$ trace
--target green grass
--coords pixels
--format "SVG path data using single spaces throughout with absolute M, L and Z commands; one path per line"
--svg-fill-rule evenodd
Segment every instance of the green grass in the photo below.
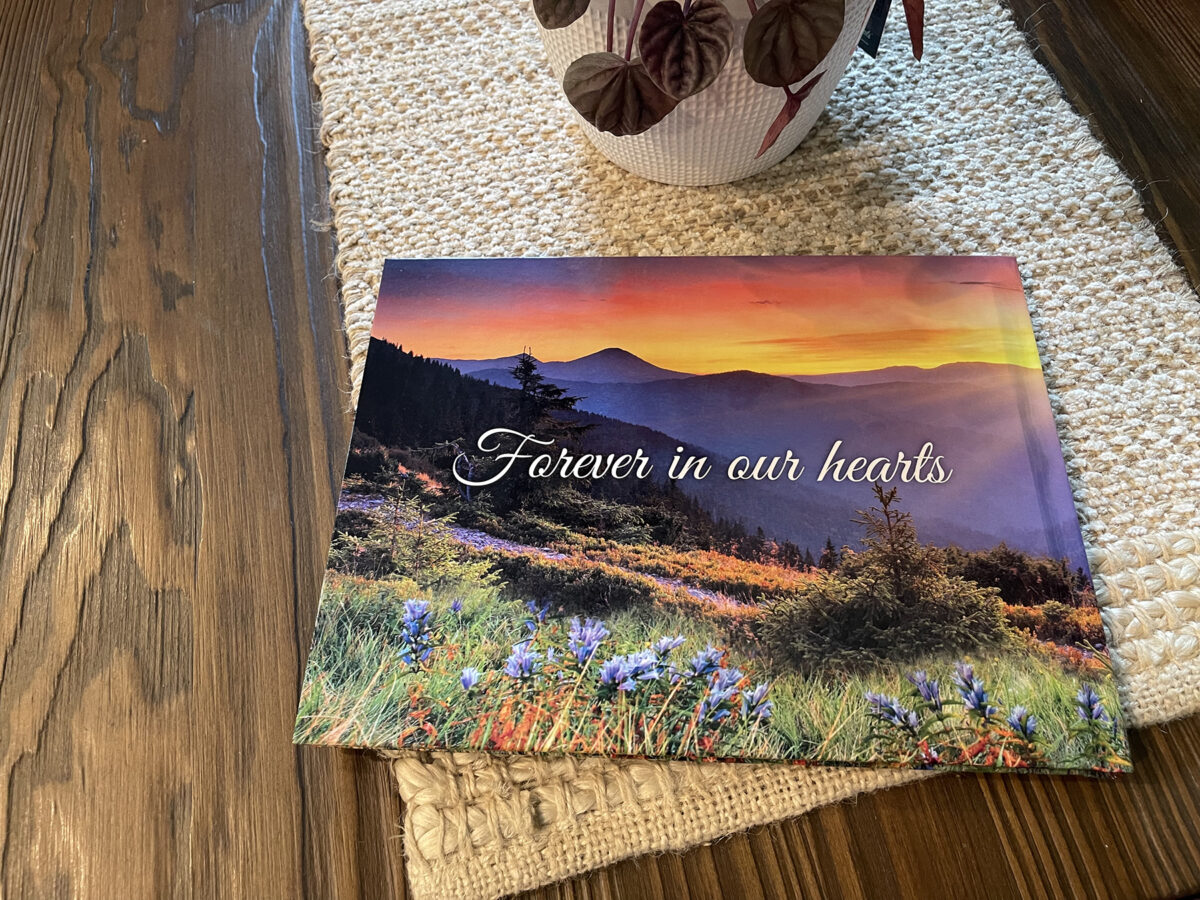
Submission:
M 854 674 L 772 672 L 743 634 L 731 635 L 719 620 L 670 603 L 627 606 L 603 616 L 611 635 L 587 663 L 546 663 L 541 677 L 523 683 L 501 672 L 514 644 L 527 637 L 530 611 L 498 585 L 453 581 L 422 590 L 411 581 L 374 581 L 331 573 L 326 581 L 295 732 L 296 741 L 358 746 L 562 750 L 585 753 L 723 757 L 751 759 L 791 758 L 844 763 L 894 762 L 905 753 L 868 712 L 867 691 L 900 698 L 910 709 L 918 704 L 904 674 L 919 667 L 941 682 L 943 698 L 957 698 L 951 680 L 955 658 L 924 659 L 904 666 L 887 664 Z M 1114 682 L 1095 664 L 1082 670 L 1030 645 L 968 660 L 990 691 L 990 702 L 1004 711 L 1021 704 L 1037 717 L 1039 738 L 1032 764 L 1071 768 L 1121 768 L 1127 752 L 1122 738 L 1103 754 L 1080 725 L 1074 698 L 1083 680 L 1093 685 L 1107 710 L 1119 709 Z M 683 635 L 684 643 L 669 656 L 678 669 L 709 644 L 727 650 L 723 663 L 744 672 L 725 718 L 714 725 L 698 713 L 698 702 L 706 689 L 701 678 L 675 686 L 664 676 L 625 694 L 599 683 L 601 661 L 642 650 L 663 635 Z M 435 650 L 417 667 L 404 661 L 401 619 L 404 601 L 418 596 L 429 602 Z M 742 718 L 738 698 L 756 683 L 768 680 L 775 713 L 768 719 Z M 569 619 L 553 609 L 535 633 L 535 647 L 565 649 Z M 942 743 L 957 754 L 974 738 L 965 724 Z M 483 679 L 468 693 L 458 679 L 467 666 L 480 670 Z M 994 746 L 1012 743 L 994 727 L 975 730 Z M 968 722 L 961 710 L 949 708 L 952 718 Z M 450 610 L 455 599 L 462 602 L 461 613 Z M 1003 757 L 986 764 L 1005 766 Z
M 925 669 L 931 678 L 940 681 L 943 698 L 953 699 L 952 675 L 955 658 L 927 659 L 907 666 L 878 666 L 867 673 L 839 676 L 830 675 L 807 677 L 787 673 L 774 682 L 771 692 L 777 711 L 771 726 L 784 734 L 789 753 L 815 762 L 884 762 L 871 736 L 876 724 L 864 713 L 868 703 L 862 698 L 870 691 L 906 700 L 915 692 L 905 675 L 916 669 Z M 990 691 L 990 702 L 1003 710 L 1022 705 L 1039 721 L 1039 730 L 1051 739 L 1048 761 L 1058 767 L 1075 768 L 1073 761 L 1084 755 L 1085 739 L 1068 735 L 1078 719 L 1074 700 L 1081 683 L 1081 673 L 1065 671 L 1062 665 L 1044 655 L 1024 650 L 1013 650 L 986 657 L 964 656 Z M 1082 678 L 1094 687 L 1108 711 L 1119 710 L 1119 701 L 1114 681 L 1101 669 Z

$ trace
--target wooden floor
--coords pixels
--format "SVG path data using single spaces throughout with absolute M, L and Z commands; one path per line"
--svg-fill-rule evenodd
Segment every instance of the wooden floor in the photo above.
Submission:
M 398 805 L 382 764 L 366 755 L 291 746 L 290 734 L 350 423 L 327 196 L 298 0 L 155 2 L 136 0 L 0 0 L 0 852 L 0 898 L 405 897 Z M 1134 735 L 1136 774 L 1118 784 L 1075 779 L 961 776 L 867 797 L 681 855 L 633 861 L 537 893 L 544 898 L 807 897 L 1168 897 L 1200 889 L 1200 718 Z M 1200 278 L 1200 20 L 1193 0 L 1012 0 L 1051 65 L 1145 191 L 1152 215 L 1195 279 Z

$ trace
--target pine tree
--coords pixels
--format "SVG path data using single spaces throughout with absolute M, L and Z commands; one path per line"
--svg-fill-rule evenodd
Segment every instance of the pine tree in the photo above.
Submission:
M 865 527 L 866 534 L 863 540 L 872 563 L 885 571 L 892 598 L 903 603 L 914 602 L 917 596 L 919 580 L 927 575 L 936 558 L 936 554 L 921 547 L 911 515 L 896 508 L 897 488 L 886 490 L 876 483 L 873 488 L 879 506 L 863 512 L 853 521 Z
M 827 536 L 827 540 L 823 549 L 817 565 L 820 569 L 831 572 L 836 571 L 841 563 L 840 555 L 833 543 L 831 537 Z
M 581 398 L 569 396 L 566 390 L 547 381 L 545 377 L 538 369 L 538 362 L 526 348 L 509 371 L 517 383 L 519 391 L 517 417 L 518 426 L 528 430 L 542 429 L 544 433 L 548 424 L 552 424 L 554 430 L 577 437 L 581 432 L 581 426 L 556 418 L 554 414 L 574 411 Z
M 541 440 L 552 439 L 556 446 L 577 446 L 579 439 L 592 427 L 572 420 L 569 416 L 581 398 L 570 396 L 566 390 L 548 381 L 538 369 L 538 362 L 526 348 L 520 355 L 510 371 L 518 386 L 515 415 L 517 427 Z M 535 479 L 518 474 L 501 482 L 499 494 L 506 494 L 509 502 L 524 508 L 533 508 L 544 504 L 550 497 L 568 490 L 588 490 L 589 484 L 577 480 L 571 485 L 559 480 Z M 555 448 L 547 448 L 547 452 L 556 453 Z
M 763 623 L 763 641 L 773 656 L 807 670 L 860 668 L 882 660 L 916 662 L 933 654 L 959 653 L 1011 638 L 997 590 L 947 573 L 943 550 L 920 544 L 910 515 L 898 509 L 897 490 L 874 486 L 877 505 L 861 512 L 855 521 L 865 527 L 864 551 L 841 553 L 836 573 L 810 583 L 804 591 L 771 607 Z M 821 565 L 836 552 L 828 539 Z

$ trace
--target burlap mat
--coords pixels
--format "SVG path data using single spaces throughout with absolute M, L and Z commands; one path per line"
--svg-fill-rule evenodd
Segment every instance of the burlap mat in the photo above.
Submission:
M 1195 296 L 1142 213 L 1134 188 L 1065 102 L 997 0 L 932 0 L 924 64 L 910 60 L 902 26 L 892 23 L 879 63 L 859 54 L 813 134 L 785 163 L 751 181 L 715 188 L 668 188 L 628 176 L 599 157 L 568 122 L 568 108 L 547 68 L 528 4 L 417 0 L 306 0 L 306 19 L 321 98 L 345 308 L 358 382 L 382 263 L 386 257 L 629 254 L 1007 254 L 1020 261 L 1077 504 L 1089 544 L 1129 720 L 1144 725 L 1200 710 L 1200 314 Z M 913 777 L 890 772 L 762 766 L 434 755 L 393 764 L 406 809 L 404 837 L 415 898 L 489 898 L 563 878 L 634 854 L 684 847 Z

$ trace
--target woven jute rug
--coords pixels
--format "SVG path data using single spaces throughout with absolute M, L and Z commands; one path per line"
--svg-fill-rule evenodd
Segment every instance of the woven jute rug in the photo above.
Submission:
M 715 188 L 677 188 L 643 182 L 606 163 L 583 139 L 548 68 L 527 4 L 416 0 L 306 0 L 306 20 L 322 104 L 342 288 L 357 385 L 383 260 L 388 257 L 545 255 L 1004 254 L 1019 260 L 1080 516 L 1091 553 L 1128 719 L 1143 726 L 1200 709 L 1200 305 L 1143 214 L 1134 188 L 1061 96 L 998 0 L 931 0 L 924 63 L 911 61 L 902 27 L 893 22 L 878 63 L 859 54 L 810 138 L 784 163 L 755 179 Z M 490 898 L 560 879 L 635 854 L 685 847 L 917 776 L 886 771 L 432 754 L 393 762 L 405 809 L 404 839 L 415 898 Z

